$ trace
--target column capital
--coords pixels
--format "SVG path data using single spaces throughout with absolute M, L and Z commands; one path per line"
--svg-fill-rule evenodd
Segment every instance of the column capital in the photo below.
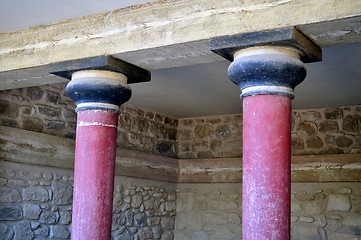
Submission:
M 150 81 L 151 76 L 149 71 L 134 65 L 108 55 L 101 55 L 93 57 L 54 63 L 50 65 L 50 72 L 55 75 L 66 78 L 71 80 L 67 86 L 66 91 L 67 95 L 74 100 L 77 106 L 76 111 L 97 109 L 102 110 L 114 111 L 118 113 L 121 105 L 129 100 L 131 96 L 131 90 L 128 84 L 132 83 L 145 82 Z
M 286 95 L 293 98 L 293 91 L 295 87 L 303 81 L 306 76 L 306 71 L 304 63 L 311 62 L 320 61 L 322 57 L 321 49 L 310 39 L 299 31 L 294 27 L 283 28 L 265 31 L 248 33 L 237 35 L 219 37 L 210 40 L 210 47 L 212 51 L 233 62 L 229 65 L 228 75 L 232 82 L 238 85 L 242 91 L 241 97 L 245 97 L 251 95 L 267 94 Z
M 66 88 L 66 93 L 77 105 L 76 111 L 87 110 L 105 110 L 119 112 L 120 106 L 131 98 L 131 89 L 127 83 L 127 77 L 121 73 L 99 70 L 84 70 L 72 74 L 72 80 L 68 84 Z

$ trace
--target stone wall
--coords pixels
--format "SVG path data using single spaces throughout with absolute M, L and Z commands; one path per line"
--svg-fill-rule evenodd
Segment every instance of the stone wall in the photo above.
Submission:
M 361 185 L 357 183 L 294 183 L 292 186 L 292 204 L 291 208 L 292 216 L 291 220 L 292 240 L 361 240 Z M 183 184 L 177 186 L 177 209 L 175 235 L 175 240 L 237 240 L 242 239 L 241 226 L 241 210 L 242 206 L 241 188 L 241 184 Z
M 318 154 L 361 153 L 361 106 L 352 106 L 350 107 L 302 110 L 293 110 L 292 115 L 292 155 Z M 241 157 L 242 153 L 242 115 L 228 115 L 179 119 L 178 136 L 179 151 L 178 158 L 207 158 L 230 157 Z
M 0 125 L 12 127 L 64 137 L 75 139 L 76 122 L 75 103 L 65 95 L 65 84 L 56 84 L 43 86 L 0 91 Z M 177 132 L 178 120 L 166 115 L 143 109 L 134 107 L 128 104 L 124 104 L 121 109 L 121 113 L 119 119 L 117 146 L 123 148 L 172 157 L 176 157 L 177 153 L 177 146 L 176 142 Z
M 70 239 L 73 187 L 73 171 L 64 169 L 41 167 L 0 161 L 0 239 L 5 240 L 58 239 Z M 112 240 L 154 239 L 169 240 L 173 239 L 176 210 L 176 195 L 173 184 L 116 176 L 115 181 L 112 234 Z

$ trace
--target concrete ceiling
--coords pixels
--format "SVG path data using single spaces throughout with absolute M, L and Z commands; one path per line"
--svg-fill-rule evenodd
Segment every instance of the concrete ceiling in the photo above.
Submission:
M 237 86 L 229 81 L 226 73 L 229 62 L 225 61 L 221 61 L 213 63 L 199 64 L 190 66 L 152 71 L 152 81 L 148 83 L 132 84 L 133 96 L 130 102 L 135 105 L 171 115 L 177 117 L 201 116 L 238 113 L 242 112 L 241 101 L 239 97 L 240 91 Z M 344 106 L 361 104 L 361 44 L 339 46 L 323 48 L 323 62 L 307 64 L 308 75 L 306 79 L 295 91 L 296 98 L 293 102 L 294 108 L 301 109 Z M 145 0 L 107 0 L 103 1 L 91 0 L 38 0 L 34 1 L 22 0 L 14 0 L 10 1 L 0 1 L 0 32 L 8 32 L 39 25 L 52 23 L 76 17 L 108 11 L 149 2 Z

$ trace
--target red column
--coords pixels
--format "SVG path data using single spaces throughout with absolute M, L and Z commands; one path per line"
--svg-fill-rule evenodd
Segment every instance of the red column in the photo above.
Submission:
M 100 110 L 86 110 L 78 112 L 75 161 L 74 176 L 74 193 L 72 231 L 72 239 L 110 239 L 112 219 L 112 206 L 114 182 L 114 171 L 116 152 L 116 145 L 118 116 L 115 112 Z
M 273 47 L 261 46 L 241 50 L 235 54 L 234 62 L 229 66 L 228 73 L 230 79 L 238 85 L 242 91 L 243 105 L 243 173 L 242 232 L 244 240 L 290 240 L 290 194 L 291 180 L 290 176 L 291 154 L 290 130 L 291 126 L 291 103 L 293 96 L 293 89 L 306 77 L 306 70 L 297 50 L 289 47 Z
M 243 239 L 275 239 L 284 240 L 289 239 L 290 233 L 290 190 L 291 186 L 290 175 L 290 145 L 291 111 L 291 98 L 288 96 L 272 95 L 257 95 L 255 96 L 248 96 L 243 99 L 243 210 L 242 215 L 243 221 Z
M 127 83 L 127 78 L 123 74 L 112 72 L 96 70 L 75 72 L 66 89 L 68 96 L 72 98 L 77 104 L 77 124 L 75 157 L 74 180 L 73 208 L 72 219 L 72 232 L 71 237 L 75 240 L 108 240 L 111 236 L 112 214 L 114 179 L 114 173 L 116 154 L 117 128 L 119 109 L 120 105 L 130 99 L 131 91 Z

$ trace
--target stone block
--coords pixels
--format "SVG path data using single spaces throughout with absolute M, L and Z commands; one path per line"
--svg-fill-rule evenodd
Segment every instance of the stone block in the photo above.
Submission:
M 12 228 L 7 225 L 3 223 L 0 223 L 0 235 L 2 240 L 11 240 L 13 238 L 14 234 L 14 232 Z
M 314 222 L 314 219 L 310 217 L 301 216 L 303 217 L 299 217 L 299 221 L 303 222 L 310 223 Z
M 210 139 L 214 138 L 214 132 L 212 126 L 207 124 L 203 124 L 205 125 L 196 125 L 194 132 L 196 139 Z
M 26 88 L 26 93 L 27 95 L 32 101 L 39 100 L 43 97 L 44 93 L 44 91 L 39 87 L 30 87 Z
M 43 130 L 44 124 L 42 120 L 37 118 L 24 118 L 23 121 L 23 125 L 22 127 L 26 130 L 38 132 L 42 132 Z
M 316 136 L 312 136 L 312 137 L 307 138 L 306 143 L 307 147 L 310 148 L 319 149 L 317 148 L 322 148 L 324 144 L 322 140 L 321 141 L 320 137 Z
M 304 148 L 304 140 L 303 142 L 302 138 L 297 138 L 293 137 L 291 140 L 291 147 L 292 151 L 301 150 L 305 149 Z
M 176 217 L 177 225 L 177 230 L 182 230 L 186 228 L 187 227 L 190 229 L 197 230 L 201 230 L 203 225 L 202 224 L 202 219 L 201 215 L 195 212 L 189 211 L 186 212 L 178 213 Z
M 221 199 L 217 199 L 213 200 L 209 200 L 207 204 L 209 210 L 234 210 L 238 208 L 238 206 L 237 202 L 233 200 Z
M 343 121 L 343 130 L 347 132 L 358 133 L 360 133 L 361 129 L 361 115 L 349 115 L 345 117 Z
M 2 119 L 1 121 L 3 126 L 11 127 L 14 128 L 18 128 L 19 126 L 18 122 L 16 120 L 8 119 Z
M 162 228 L 170 230 L 174 229 L 175 221 L 174 217 L 162 217 L 161 220 L 161 224 Z
M 22 209 L 20 206 L 14 205 L 10 205 L 8 206 L 0 206 L 0 220 L 5 221 L 11 221 L 20 220 L 23 218 L 22 213 Z
M 174 236 L 172 232 L 168 230 L 163 231 L 165 230 L 163 230 L 162 235 L 160 239 L 161 240 L 173 240 L 174 238 Z
M 193 233 L 191 237 L 191 240 L 207 240 L 209 239 L 207 233 L 206 233 L 203 231 L 197 231 L 193 232 Z
M 135 208 L 139 208 L 142 203 L 143 200 L 141 195 L 135 195 L 131 196 L 131 207 Z
M 9 179 L 8 181 L 8 185 L 10 185 L 18 187 L 27 187 L 29 185 L 28 182 L 25 181 L 21 179 Z
M 151 229 L 147 227 L 146 228 L 142 228 L 137 231 L 137 235 L 138 239 L 150 239 L 154 236 L 153 235 L 152 229 Z
M 306 213 L 311 215 L 312 214 L 320 214 L 324 212 L 324 206 L 325 204 L 323 200 L 312 200 L 314 201 L 309 201 L 305 202 L 304 207 Z
M 17 222 L 15 226 L 15 235 L 14 240 L 32 240 L 34 237 L 35 236 L 33 231 L 32 230 L 30 223 L 31 222 L 25 221 L 19 221 L 21 222 Z
M 326 119 L 342 119 L 343 117 L 343 110 L 340 108 L 332 108 L 328 109 L 325 109 L 324 114 Z
M 335 233 L 331 235 L 332 239 L 333 240 L 357 240 L 359 239 L 354 236 L 354 235 L 339 233 Z
M 295 240 L 322 240 L 322 239 L 319 235 L 318 229 L 317 227 L 307 226 L 294 226 L 292 229 L 292 239 Z
M 24 217 L 35 220 L 35 219 L 39 219 L 41 211 L 41 209 L 39 205 L 37 204 L 30 204 L 26 203 L 25 205 L 24 203 Z
M 29 187 L 25 189 L 23 189 L 23 199 L 29 201 L 36 201 L 45 202 L 50 200 L 49 194 L 47 190 L 48 189 L 46 189 L 42 187 Z
M 301 210 L 301 205 L 298 201 L 294 200 L 291 200 L 291 213 L 296 213 L 301 211 L 302 209 Z
M 150 228 L 152 229 L 153 238 L 155 239 L 159 239 L 161 237 L 162 229 L 158 226 L 159 227 L 154 227 Z
M 54 224 L 56 223 L 58 219 L 57 214 L 56 214 L 52 212 L 45 212 L 41 213 L 39 222 L 45 224 Z
M 22 200 L 19 190 L 15 188 L 10 187 L 6 187 L 2 186 L 0 188 L 0 202 L 2 203 L 13 202 L 13 203 L 17 202 L 21 202 Z
M 336 138 L 336 144 L 337 146 L 342 148 L 344 147 L 348 147 L 352 145 L 353 144 L 353 140 L 345 136 L 340 136 Z
M 299 124 L 298 129 L 297 128 L 298 133 L 308 135 L 314 135 L 316 133 L 317 129 L 317 127 L 315 123 L 311 122 L 303 122 Z
M 322 116 L 321 115 L 319 112 L 315 111 L 305 111 L 307 112 L 302 112 L 300 113 L 300 117 L 301 121 L 309 121 L 314 122 L 320 120 Z
M 64 212 L 60 212 L 60 218 L 59 222 L 62 224 L 66 225 L 70 223 L 71 223 L 72 215 L 70 211 L 62 211 Z
M 226 219 L 214 213 L 205 213 L 207 214 L 203 214 L 202 219 L 203 224 L 208 225 L 206 224 L 222 225 L 226 224 L 228 221 L 228 219 Z
M 54 182 L 52 186 L 53 192 L 53 200 L 55 205 L 67 205 L 72 203 L 73 197 L 73 186 L 69 184 L 57 181 L 55 182 Z
M 34 229 L 34 233 L 38 236 L 46 238 L 49 236 L 49 230 L 48 226 L 44 225 L 40 225 L 40 227 L 35 230 Z
M 39 105 L 38 108 L 39 113 L 45 117 L 55 118 L 59 118 L 61 113 L 60 109 L 58 108 L 45 105 Z
M 319 131 L 325 133 L 331 133 L 336 132 L 338 131 L 338 127 L 337 122 L 333 121 L 324 121 L 320 123 L 319 127 Z
M 17 105 L 11 102 L 3 100 L 0 100 L 0 115 L 4 116 L 8 118 L 14 118 L 18 117 L 19 113 L 19 109 Z
M 47 91 L 46 94 L 46 101 L 55 105 L 58 105 L 60 101 L 60 94 L 55 92 L 51 92 Z
M 342 211 L 347 212 L 350 210 L 351 206 L 350 201 L 348 196 L 344 195 L 329 195 L 328 198 L 327 207 L 327 211 Z
M 55 121 L 45 120 L 46 128 L 48 129 L 57 130 L 61 130 L 66 128 L 65 122 L 61 121 Z
M 59 225 L 52 225 L 54 226 L 50 226 L 50 234 L 51 238 L 62 239 L 68 239 L 68 238 L 70 235 L 69 231 L 63 226 Z
M 195 198 L 194 197 L 194 193 L 190 192 L 179 192 L 177 195 L 177 203 L 176 210 L 180 212 L 183 211 L 185 211 L 192 210 L 194 206 L 194 202 Z
M 346 216 L 345 216 L 342 222 L 342 224 L 348 226 L 361 227 L 361 214 L 351 214 Z M 361 229 L 360 227 L 360 231 L 361 233 Z

